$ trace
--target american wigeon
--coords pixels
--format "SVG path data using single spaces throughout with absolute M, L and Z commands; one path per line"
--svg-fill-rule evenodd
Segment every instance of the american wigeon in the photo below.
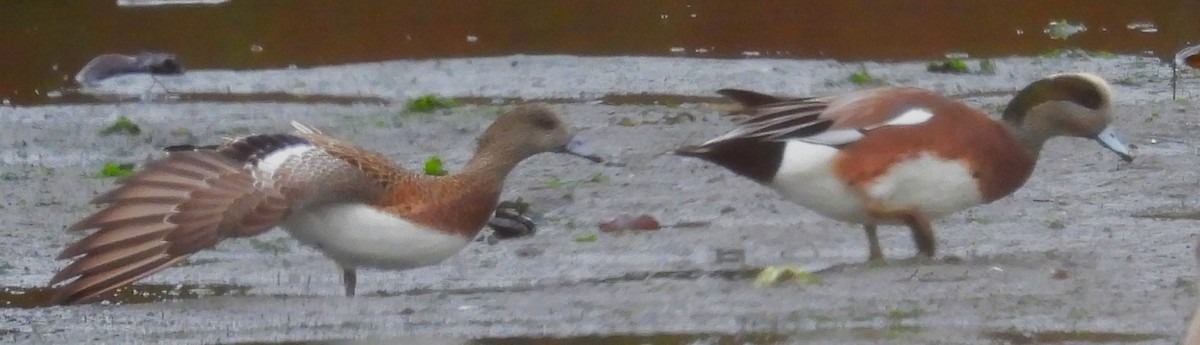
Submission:
M 1037 81 L 1020 91 L 1008 105 L 1000 121 L 991 120 L 984 112 L 927 90 L 908 87 L 886 87 L 826 97 L 788 99 L 744 90 L 725 89 L 718 92 L 743 106 L 737 113 L 739 127 L 700 145 L 681 148 L 675 153 L 707 160 L 771 188 L 792 201 L 830 218 L 864 225 L 869 243 L 869 259 L 883 259 L 876 235 L 876 224 L 906 224 L 911 230 L 920 255 L 935 256 L 935 239 L 930 220 L 1007 196 L 1023 185 L 1030 175 L 1044 143 L 1055 135 L 1093 138 L 1128 161 L 1133 157 L 1110 126 L 1112 94 L 1107 82 L 1089 73 L 1056 74 Z
M 252 135 L 232 140 L 212 149 L 170 152 L 166 157 L 147 164 L 143 170 L 120 182 L 119 186 L 92 201 L 107 206 L 71 226 L 70 230 L 99 229 L 63 250 L 59 258 L 75 260 L 52 277 L 50 286 L 74 278 L 58 287 L 53 302 L 67 304 L 88 300 L 159 271 L 226 238 L 255 236 L 279 225 L 301 242 L 318 249 L 342 268 L 346 296 L 355 294 L 356 268 L 365 267 L 400 270 L 435 264 L 458 252 L 483 228 L 495 209 L 505 178 L 520 161 L 543 152 L 569 153 L 600 161 L 597 157 L 585 151 L 566 124 L 549 109 L 539 106 L 522 106 L 500 116 L 479 138 L 477 152 L 460 173 L 442 177 L 427 176 L 396 167 L 389 158 L 325 135 L 310 127 L 295 123 L 296 131 L 289 134 Z
M 82 85 L 91 85 L 99 81 L 119 74 L 136 73 L 162 74 L 167 75 L 182 74 L 184 70 L 179 60 L 175 55 L 167 53 L 141 52 L 132 56 L 120 54 L 102 54 L 89 61 L 75 76 L 75 80 Z

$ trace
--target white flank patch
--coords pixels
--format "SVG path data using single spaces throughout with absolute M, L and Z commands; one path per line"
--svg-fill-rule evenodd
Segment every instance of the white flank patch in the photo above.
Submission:
M 369 267 L 398 270 L 407 269 L 435 264 L 458 252 L 469 243 L 468 239 L 454 234 L 449 234 L 420 226 L 372 207 L 360 204 L 343 203 L 306 208 L 286 219 L 281 226 L 299 240 L 316 248 L 346 268 Z
M 869 220 L 863 211 L 860 198 L 851 191 L 842 180 L 834 174 L 832 163 L 839 150 L 828 146 L 796 140 L 787 140 L 780 167 L 770 186 L 787 199 L 827 217 L 848 222 L 863 223 Z
M 930 155 L 923 155 L 919 158 L 903 161 L 897 164 L 867 188 L 867 194 L 881 202 L 884 207 L 895 209 L 918 209 L 932 220 L 982 203 L 982 198 L 975 180 L 967 167 L 957 161 L 941 159 Z M 861 224 L 873 221 L 866 213 L 861 198 L 840 178 L 835 175 L 832 165 L 838 150 L 831 147 L 794 140 L 789 140 L 786 145 L 780 168 L 770 185 L 789 200 L 829 218 Z M 899 220 L 881 220 L 880 224 L 895 224 Z
M 931 220 L 983 203 L 983 199 L 977 182 L 964 164 L 956 160 L 948 160 L 927 154 L 923 154 L 919 158 L 902 161 L 896 164 L 886 173 L 869 186 L 867 191 L 870 196 L 882 202 L 885 207 L 898 209 L 909 208 L 917 208 Z
M 274 176 L 275 172 L 285 163 L 289 160 L 295 157 L 299 157 L 313 148 L 313 145 L 304 144 L 287 147 L 268 154 L 260 160 L 257 166 L 259 171 L 268 176 Z

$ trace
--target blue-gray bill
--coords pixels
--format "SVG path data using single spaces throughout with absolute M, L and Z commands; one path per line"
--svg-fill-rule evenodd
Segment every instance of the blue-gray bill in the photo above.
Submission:
M 587 144 L 583 141 L 577 138 L 572 138 L 570 142 L 562 147 L 558 152 L 577 156 L 599 163 L 605 161 L 599 155 L 595 153 L 591 146 Z
M 1125 162 L 1130 162 L 1134 159 L 1128 146 L 1121 141 L 1112 127 L 1107 127 L 1100 132 L 1100 133 L 1096 135 L 1095 139 L 1103 146 L 1119 155 Z

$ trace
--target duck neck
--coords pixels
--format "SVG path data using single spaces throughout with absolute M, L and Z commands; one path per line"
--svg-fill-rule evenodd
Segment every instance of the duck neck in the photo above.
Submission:
M 501 186 L 509 173 L 525 158 L 519 151 L 511 146 L 503 145 L 494 145 L 492 146 L 480 147 L 476 152 L 473 157 L 466 165 L 461 175 L 470 178 L 494 183 L 498 186 Z
M 1035 124 L 1024 122 L 1014 122 L 1006 120 L 1002 122 L 1009 131 L 1031 155 L 1036 160 L 1039 156 L 1043 146 L 1053 135 L 1043 130 Z
M 456 233 L 468 239 L 475 236 L 483 229 L 493 213 L 503 189 L 504 181 L 509 173 L 520 161 L 521 156 L 506 150 L 481 148 L 459 173 L 430 180 L 415 181 L 401 190 L 420 190 L 420 193 L 402 193 L 398 195 L 422 198 L 421 202 L 437 204 L 413 209 L 396 210 L 411 221 Z

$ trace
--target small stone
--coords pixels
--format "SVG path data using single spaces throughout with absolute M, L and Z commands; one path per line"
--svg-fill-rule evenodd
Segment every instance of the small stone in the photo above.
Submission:
M 740 263 L 744 263 L 745 259 L 745 250 L 738 248 L 716 248 L 716 264 Z
M 530 246 L 524 247 L 518 249 L 514 252 L 517 257 L 530 258 L 538 256 L 542 254 L 545 250 L 535 247 Z
M 651 216 L 644 214 L 636 216 L 626 215 L 624 214 L 611 221 L 603 223 L 599 225 L 601 231 L 606 232 L 613 232 L 627 230 L 657 230 L 661 228 L 660 224 L 656 219 Z
M 696 116 L 686 112 L 681 112 L 674 115 L 667 115 L 663 117 L 662 122 L 663 123 L 668 125 L 672 125 L 684 122 L 696 122 Z
M 1052 272 L 1052 278 L 1062 280 L 1062 279 L 1066 279 L 1070 277 L 1070 273 L 1066 270 L 1061 268 L 1055 268 Z

